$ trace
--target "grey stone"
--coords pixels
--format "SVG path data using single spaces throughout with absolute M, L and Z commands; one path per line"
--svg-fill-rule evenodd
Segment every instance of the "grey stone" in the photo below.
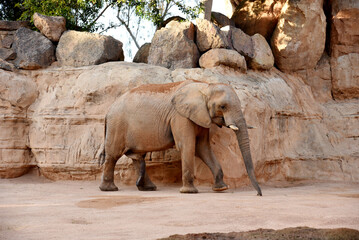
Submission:
M 221 32 L 221 31 L 216 25 L 209 21 L 204 19 L 196 19 L 196 24 L 197 28 L 196 35 L 196 41 L 198 48 L 200 52 L 204 52 L 210 49 L 219 48 L 225 48 L 229 47 L 229 44 L 225 34 Z
M 11 49 L 4 48 L 0 48 L 0 59 L 7 60 L 14 60 L 16 57 L 16 53 Z
M 40 33 L 31 30 L 26 28 L 19 28 L 16 32 L 14 41 L 13 48 L 17 55 L 15 62 L 15 66 L 19 68 L 26 69 L 36 69 L 43 68 L 48 66 L 55 61 L 55 57 L 54 53 L 55 51 L 55 47 L 50 40 L 45 37 Z
M 14 71 L 16 68 L 13 64 L 6 61 L 2 59 L 0 59 L 0 69 L 3 69 L 9 71 Z
M 151 43 L 144 43 L 137 52 L 133 60 L 133 62 L 140 63 L 148 63 L 148 58 L 151 45 Z
M 0 20 L 0 30 L 6 30 L 10 31 L 12 30 L 16 30 L 23 27 L 29 27 L 29 21 L 10 21 Z

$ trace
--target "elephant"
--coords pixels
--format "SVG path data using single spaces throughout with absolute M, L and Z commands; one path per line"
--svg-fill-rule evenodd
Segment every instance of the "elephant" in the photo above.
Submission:
M 229 127 L 235 132 L 249 178 L 260 197 L 262 193 L 254 173 L 246 122 L 242 113 L 240 101 L 231 85 L 219 83 L 213 84 L 192 80 L 184 80 L 186 81 L 162 84 L 150 84 L 142 85 L 126 92 L 117 99 L 110 108 L 105 118 L 105 136 L 104 147 L 100 156 L 99 160 L 103 168 L 101 183 L 99 187 L 102 191 L 117 191 L 118 187 L 114 183 L 114 169 L 117 161 L 123 154 L 132 159 L 139 175 L 136 184 L 139 191 L 155 191 L 157 186 L 152 182 L 146 172 L 145 154 L 148 152 L 165 150 L 174 146 L 180 151 L 182 167 L 182 182 L 181 193 L 197 193 L 198 189 L 194 185 L 194 165 L 195 157 L 200 158 L 209 168 L 214 178 L 213 191 L 222 191 L 228 189 L 228 185 L 223 180 L 223 171 L 211 148 L 209 136 L 209 130 L 214 123 L 219 127 Z

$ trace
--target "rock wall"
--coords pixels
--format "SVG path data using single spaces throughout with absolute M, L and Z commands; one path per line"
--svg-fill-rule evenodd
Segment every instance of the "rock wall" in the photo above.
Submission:
M 170 70 L 166 68 L 152 65 L 121 62 L 111 62 L 100 65 L 81 67 L 51 67 L 46 69 L 30 71 L 23 70 L 17 73 L 0 70 L 1 81 L 0 98 L 1 102 L 0 161 L 0 177 L 14 177 L 22 175 L 31 167 L 37 167 L 43 175 L 51 179 L 99 179 L 101 170 L 97 163 L 97 158 L 103 145 L 104 117 L 109 107 L 115 99 L 125 91 L 145 83 L 165 83 L 192 79 L 209 82 L 219 82 L 231 84 L 242 101 L 242 107 L 248 124 L 257 127 L 249 131 L 256 174 L 260 182 L 306 180 L 359 181 L 359 99 L 340 101 L 331 100 L 321 104 L 314 97 L 310 87 L 306 85 L 298 74 L 285 74 L 274 68 L 270 71 L 262 72 L 250 70 L 246 73 L 226 67 L 182 69 Z M 213 126 L 211 130 L 212 146 L 223 167 L 226 181 L 233 187 L 249 183 L 234 134 L 230 130 Z M 177 150 L 171 149 L 164 152 L 155 152 L 147 155 L 149 173 L 156 183 L 167 183 L 180 182 L 181 178 L 180 158 Z M 116 178 L 125 183 L 133 184 L 136 179 L 131 161 L 123 156 L 117 165 Z M 212 177 L 207 167 L 197 158 L 196 165 L 196 177 L 198 183 L 205 184 L 212 182 Z

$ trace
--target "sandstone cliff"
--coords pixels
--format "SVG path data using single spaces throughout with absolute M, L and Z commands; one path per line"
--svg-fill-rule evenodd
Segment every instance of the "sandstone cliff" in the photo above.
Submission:
M 111 103 L 121 94 L 127 90 L 145 83 L 165 83 L 192 79 L 209 82 L 220 82 L 232 85 L 242 102 L 242 107 L 248 124 L 257 127 L 249 131 L 252 151 L 256 172 L 260 182 L 273 181 L 315 180 L 359 182 L 359 99 L 339 101 L 330 100 L 320 104 L 314 97 L 310 87 L 304 83 L 299 74 L 285 74 L 274 68 L 265 72 L 249 70 L 245 73 L 225 67 L 218 67 L 210 69 L 178 69 L 174 70 L 152 65 L 121 62 L 112 62 L 100 65 L 81 67 L 52 67 L 45 69 L 32 71 L 8 72 L 0 70 L 1 81 L 0 98 L 1 108 L 0 123 L 0 177 L 18 177 L 34 167 L 38 168 L 43 175 L 51 179 L 97 179 L 101 170 L 96 161 L 103 143 L 104 117 Z M 214 126 L 211 130 L 213 148 L 222 165 L 227 182 L 234 187 L 248 182 L 235 137 L 230 130 Z M 181 175 L 179 155 L 175 149 L 147 155 L 149 173 L 155 182 L 169 183 L 180 181 Z M 130 159 L 123 157 L 117 165 L 116 177 L 127 183 L 133 183 L 136 178 Z M 212 179 L 210 172 L 199 159 L 196 163 L 196 178 L 199 183 L 210 183 Z

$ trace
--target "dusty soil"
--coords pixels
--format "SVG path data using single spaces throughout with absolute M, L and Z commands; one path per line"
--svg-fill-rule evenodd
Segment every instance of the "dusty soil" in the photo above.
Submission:
M 120 192 L 102 192 L 98 189 L 99 181 L 62 181 L 52 182 L 43 178 L 32 175 L 27 175 L 16 179 L 0 179 L 0 239 L 47 239 L 155 239 L 168 237 L 175 234 L 202 233 L 224 233 L 250 231 L 263 228 L 259 231 L 272 231 L 262 229 L 279 229 L 305 226 L 313 228 L 349 228 L 359 230 L 359 184 L 333 183 L 320 183 L 300 185 L 291 185 L 284 187 L 263 186 L 263 197 L 258 197 L 253 189 L 247 188 L 231 190 L 221 193 L 213 193 L 209 187 L 199 187 L 200 194 L 185 195 L 179 193 L 179 186 L 158 186 L 158 191 L 152 192 L 140 192 L 133 186 L 120 186 Z M 217 235 L 207 234 L 207 239 Z

